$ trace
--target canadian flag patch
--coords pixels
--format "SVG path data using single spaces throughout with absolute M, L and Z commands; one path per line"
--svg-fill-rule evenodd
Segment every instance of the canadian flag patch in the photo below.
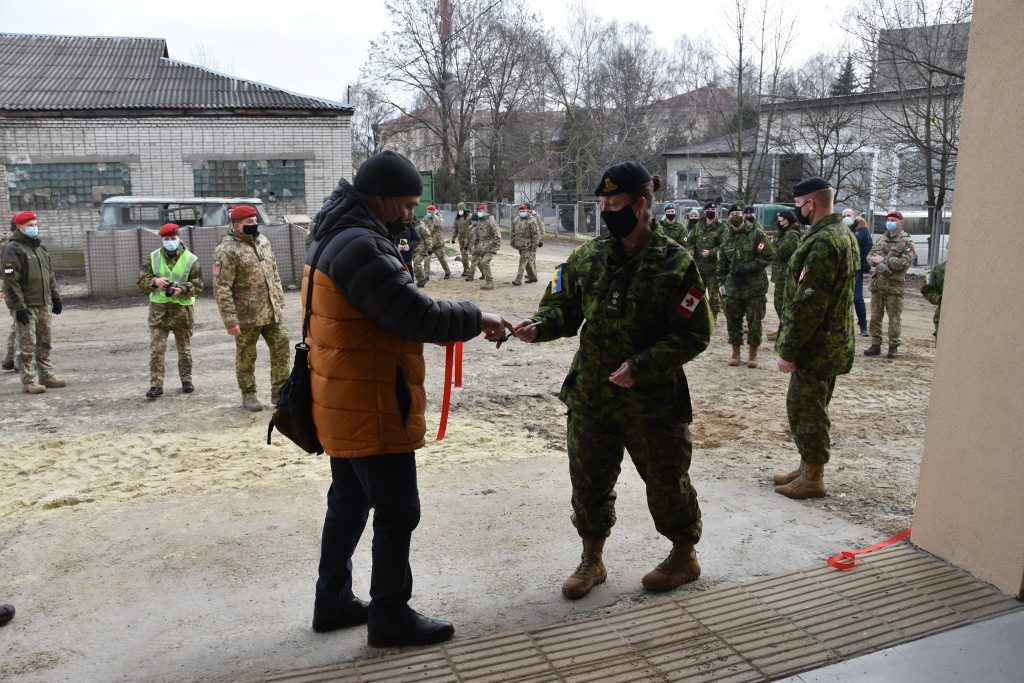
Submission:
M 762 241 L 758 244 L 757 249 L 758 253 L 762 252 L 765 247 L 765 243 L 766 242 Z
M 704 293 L 699 288 L 691 287 L 682 301 L 678 306 L 677 311 L 685 318 L 690 318 L 703 297 Z

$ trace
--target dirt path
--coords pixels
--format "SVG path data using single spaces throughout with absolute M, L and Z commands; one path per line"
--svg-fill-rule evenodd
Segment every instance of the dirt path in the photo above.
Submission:
M 241 412 L 233 368 L 233 347 L 209 298 L 199 300 L 194 348 L 196 394 L 178 394 L 172 349 L 164 399 L 148 402 L 148 337 L 144 299 L 109 302 L 71 299 L 55 325 L 54 368 L 71 386 L 36 397 L 23 394 L 14 372 L 0 376 L 2 432 L 0 531 L 0 599 L 20 600 L 18 622 L 34 646 L 12 640 L 0 655 L 25 681 L 73 677 L 93 650 L 61 636 L 54 624 L 98 621 L 75 638 L 113 638 L 116 630 L 134 627 L 159 642 L 205 661 L 185 677 L 218 678 L 217 671 L 256 671 L 274 667 L 250 652 L 251 662 L 217 650 L 227 641 L 229 652 L 261 625 L 241 624 L 255 601 L 269 616 L 284 611 L 300 623 L 305 621 L 327 478 L 323 461 L 300 453 L 278 436 L 271 447 L 265 444 L 268 413 Z M 898 361 L 858 356 L 852 374 L 839 379 L 832 407 L 834 448 L 828 499 L 785 507 L 764 483 L 772 472 L 791 468 L 798 461 L 785 421 L 786 378 L 775 370 L 775 355 L 766 349 L 760 369 L 728 368 L 724 321 L 708 351 L 686 367 L 695 403 L 693 472 L 705 509 L 705 533 L 725 561 L 784 531 L 778 528 L 803 514 L 835 527 L 836 537 L 883 536 L 908 526 L 914 504 L 933 364 L 932 309 L 911 286 L 904 316 L 904 352 Z M 566 507 L 564 409 L 556 395 L 578 342 L 571 339 L 536 346 L 510 342 L 498 350 L 480 339 L 466 343 L 464 389 L 456 394 L 446 440 L 429 444 L 418 453 L 425 491 L 460 516 L 466 528 L 423 532 L 434 542 L 455 544 L 452 563 L 429 566 L 440 609 L 464 609 L 476 633 L 571 615 L 574 607 L 550 606 L 550 590 L 577 551 L 573 542 L 565 543 Z M 499 287 L 488 292 L 457 277 L 444 282 L 437 266 L 427 290 L 435 297 L 470 299 L 511 319 L 532 314 L 544 284 L 509 286 L 517 261 L 507 247 L 495 260 Z M 495 624 L 493 605 L 457 599 L 459 571 L 481 584 L 503 577 L 496 590 L 524 591 L 524 611 Z M 136 603 L 148 590 L 173 595 L 183 614 L 173 623 L 156 629 Z M 428 346 L 428 439 L 436 428 L 443 369 L 443 348 Z M 224 581 L 219 612 L 206 616 L 199 633 L 190 633 L 204 611 L 188 587 Z M 640 494 L 620 515 L 650 548 L 660 547 L 644 511 Z M 515 566 L 495 568 L 483 545 L 496 529 L 520 556 Z M 836 541 L 827 538 L 777 559 L 776 571 L 817 556 Z M 549 241 L 539 253 L 541 273 L 549 273 L 573 245 Z M 717 538 L 721 528 L 758 515 L 740 541 Z M 298 293 L 288 292 L 286 308 L 293 340 L 298 334 Z M 262 399 L 268 400 L 266 354 L 262 352 L 256 373 Z M 737 580 L 748 570 L 713 569 L 708 581 Z M 599 605 L 611 608 L 636 588 L 626 583 Z M 173 659 L 145 678 L 176 680 Z M 312 647 L 306 635 L 282 636 L 297 653 Z M 296 581 L 253 578 L 276 568 Z M 96 669 L 95 679 L 121 678 L 116 669 Z M 250 586 L 262 592 L 236 600 L 230 593 Z M 71 614 L 64 613 L 68 593 L 80 598 Z M 337 656 L 322 652 L 308 663 L 337 661 Z M 635 476 L 626 472 L 623 487 L 636 492 Z M 633 549 L 638 568 L 650 559 Z M 308 661 L 299 653 L 289 662 L 297 667 Z M 776 326 L 771 312 L 765 329 Z

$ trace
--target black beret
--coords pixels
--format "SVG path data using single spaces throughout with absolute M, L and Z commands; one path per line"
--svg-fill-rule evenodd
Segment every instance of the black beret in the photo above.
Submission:
M 717 208 L 715 202 L 707 202 L 704 207 L 704 210 L 713 210 Z
M 741 211 L 741 209 L 738 204 L 733 204 L 729 209 L 727 213 L 732 213 L 737 211 Z
M 353 182 L 354 188 L 365 194 L 386 197 L 401 197 L 421 195 L 423 190 L 422 179 L 419 172 L 409 159 L 391 150 L 386 150 L 369 157 L 359 168 Z
M 804 196 L 831 187 L 830 183 L 826 180 L 820 177 L 815 176 L 802 180 L 793 186 L 793 193 L 794 197 Z
M 743 212 L 746 213 L 755 213 L 755 209 L 753 205 L 747 205 L 747 206 L 743 208 Z
M 798 223 L 797 218 L 794 212 L 790 210 L 786 209 L 779 212 L 776 218 L 784 218 L 792 225 Z
M 595 196 L 609 196 L 625 192 L 634 192 L 641 189 L 654 179 L 646 168 L 636 162 L 623 162 L 608 168 L 603 174 L 595 192 Z

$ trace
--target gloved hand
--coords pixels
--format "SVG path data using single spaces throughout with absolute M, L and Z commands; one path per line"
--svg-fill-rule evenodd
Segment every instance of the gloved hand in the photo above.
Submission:
M 54 315 L 60 315 L 63 309 L 62 302 L 60 298 L 54 298 L 52 302 L 52 306 L 51 310 Z
M 25 309 L 16 311 L 15 315 L 17 322 L 23 325 L 27 325 L 30 320 L 29 312 Z
M 544 244 L 541 240 L 541 242 L 539 242 L 538 246 L 539 248 L 544 246 Z
M 743 264 L 736 269 L 735 274 L 738 277 L 746 277 L 754 271 L 754 265 L 747 263 L 748 264 Z

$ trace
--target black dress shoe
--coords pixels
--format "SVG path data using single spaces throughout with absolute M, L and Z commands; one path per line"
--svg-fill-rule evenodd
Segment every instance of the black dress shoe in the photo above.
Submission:
M 438 644 L 448 640 L 454 635 L 454 626 L 447 621 L 431 619 L 411 610 L 411 617 L 405 617 L 398 621 L 385 622 L 368 625 L 368 645 L 372 647 L 419 646 Z
M 190 381 L 182 381 L 182 393 L 189 394 L 195 391 L 193 383 Z
M 149 390 L 145 394 L 146 398 L 152 400 L 162 395 L 163 391 L 162 387 L 151 386 Z
M 368 619 L 368 602 L 356 598 L 335 609 L 325 609 L 315 606 L 313 616 L 312 627 L 315 632 L 324 633 L 348 627 L 366 624 Z
M 15 609 L 13 605 L 8 604 L 0 605 L 0 626 L 3 626 L 12 620 L 15 614 Z

